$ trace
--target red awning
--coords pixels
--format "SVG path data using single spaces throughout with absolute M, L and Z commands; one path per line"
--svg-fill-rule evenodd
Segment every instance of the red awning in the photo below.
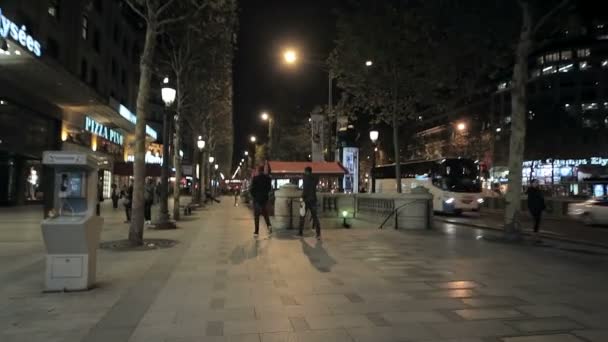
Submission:
M 124 176 L 133 176 L 133 162 L 115 162 L 113 171 L 115 175 Z M 161 165 L 155 164 L 146 164 L 146 177 L 161 177 Z
M 269 163 L 272 176 L 300 176 L 304 174 L 304 169 L 311 166 L 313 174 L 323 176 L 340 176 L 348 173 L 346 169 L 338 162 L 293 162 L 271 161 Z

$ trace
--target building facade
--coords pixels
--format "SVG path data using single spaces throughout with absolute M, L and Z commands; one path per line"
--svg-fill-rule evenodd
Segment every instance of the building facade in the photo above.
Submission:
M 608 24 L 596 23 L 591 26 L 563 32 L 563 36 L 553 40 L 540 48 L 529 58 L 530 79 L 528 87 L 528 116 L 524 172 L 524 185 L 532 178 L 538 179 L 544 186 L 553 186 L 559 194 L 578 194 L 582 191 L 579 185 L 585 177 L 608 175 L 605 160 L 608 155 Z M 439 115 L 431 115 L 417 123 L 416 133 L 407 147 L 408 156 L 413 159 L 429 159 L 461 156 L 479 160 L 489 182 L 506 182 L 511 118 L 511 102 L 510 81 L 506 79 L 497 85 L 496 91 L 485 97 Z
M 0 89 L 0 205 L 16 205 L 42 201 L 47 193 L 52 190 L 52 176 L 41 164 L 42 152 L 46 150 L 68 150 L 87 151 L 97 154 L 104 166 L 99 174 L 104 196 L 109 196 L 110 182 L 119 183 L 113 174 L 115 163 L 127 161 L 132 152 L 136 119 L 134 115 L 143 27 L 121 0 L 46 0 L 36 1 L 4 0 L 0 5 L 2 24 L 0 28 L 0 81 L 3 85 Z M 154 141 L 158 134 L 153 128 L 147 127 L 148 139 Z

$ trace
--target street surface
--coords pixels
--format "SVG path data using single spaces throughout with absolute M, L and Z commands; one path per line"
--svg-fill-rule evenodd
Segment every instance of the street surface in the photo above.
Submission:
M 584 242 L 601 245 L 608 247 L 608 227 L 599 225 L 597 226 L 587 226 L 578 221 L 567 218 L 559 219 L 544 217 L 541 224 L 541 234 L 548 238 L 561 239 Z M 444 215 L 440 216 L 436 216 L 436 220 L 442 222 L 458 223 L 472 226 L 485 227 L 498 230 L 502 230 L 504 220 L 502 212 L 492 211 L 483 211 L 480 213 L 466 213 L 456 216 L 450 216 Z M 530 218 L 523 216 L 522 227 L 525 231 L 532 232 L 533 223 Z
M 233 208 L 228 197 L 222 203 L 197 211 L 179 224 L 180 229 L 172 231 L 146 231 L 146 238 L 166 238 L 178 240 L 179 244 L 170 249 L 124 252 L 100 250 L 98 264 L 98 288 L 87 292 L 43 294 L 44 251 L 39 228 L 40 213 L 36 208 L 0 209 L 0 341 L 104 341 L 161 342 L 220 341 L 323 341 L 530 342 L 608 342 L 608 272 L 608 255 L 600 253 L 571 252 L 556 245 L 506 244 L 482 238 L 497 233 L 440 222 L 433 231 L 404 231 L 368 228 L 323 230 L 323 242 L 317 242 L 309 230 L 305 239 L 296 239 L 290 231 L 277 231 L 270 240 L 263 232 L 258 240 L 253 239 L 251 213 L 244 207 Z M 105 201 L 102 213 L 106 221 L 101 241 L 126 238 L 127 230 L 122 211 L 113 211 Z

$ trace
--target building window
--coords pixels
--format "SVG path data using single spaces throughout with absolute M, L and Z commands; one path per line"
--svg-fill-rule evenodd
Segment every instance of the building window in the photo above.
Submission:
M 92 68 L 91 73 L 91 85 L 96 89 L 97 89 L 98 83 L 98 72 L 96 68 Z
M 566 51 L 562 51 L 561 54 L 561 59 L 564 60 L 568 60 L 572 59 L 572 51 L 568 51 L 570 50 Z
M 588 49 L 578 49 L 577 52 L 577 57 L 579 58 L 586 57 L 590 56 L 590 49 L 586 48 Z
M 60 2 L 62 1 L 58 0 L 52 0 L 49 2 L 48 13 L 49 15 L 59 20 Z
M 88 38 L 88 29 L 89 25 L 88 16 L 84 15 L 83 14 L 81 28 L 81 33 L 82 39 L 87 40 Z
M 80 73 L 81 79 L 82 80 L 86 82 L 88 74 L 88 64 L 85 58 L 81 62 L 81 69 Z
M 59 57 L 59 46 L 57 40 L 56 40 L 52 38 L 48 38 L 46 50 L 46 53 L 52 57 L 56 59 L 60 58 Z
M 100 33 L 98 29 L 95 29 L 94 33 L 93 42 L 93 46 L 95 50 L 95 51 L 99 53 L 101 50 L 101 40 Z
M 559 72 L 563 72 L 562 73 L 571 71 L 573 69 L 574 65 L 575 64 L 569 63 L 571 64 L 561 65 L 560 64 L 559 71 Z
M 559 60 L 559 53 L 555 52 L 557 53 L 552 53 L 545 55 L 545 62 L 555 62 Z

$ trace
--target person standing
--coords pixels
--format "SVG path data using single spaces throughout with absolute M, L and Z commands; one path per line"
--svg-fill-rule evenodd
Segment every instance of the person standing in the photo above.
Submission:
M 264 218 L 265 222 L 267 226 L 268 234 L 272 235 L 272 228 L 268 213 L 268 208 L 269 194 L 271 190 L 271 180 L 269 176 L 264 173 L 264 167 L 260 166 L 258 170 L 258 174 L 253 178 L 250 189 L 251 195 L 253 199 L 254 215 L 254 222 L 255 226 L 254 237 L 258 237 L 259 233 L 259 218 L 261 214 Z
M 533 218 L 534 222 L 533 231 L 534 229 L 534 238 L 537 242 L 541 242 L 540 241 L 539 229 L 541 221 L 542 213 L 546 208 L 545 203 L 544 196 L 542 192 L 539 188 L 538 180 L 535 179 L 531 181 L 530 186 L 527 191 L 527 196 L 528 208 L 530 213 Z
M 118 190 L 118 186 L 114 183 L 111 186 L 111 198 L 113 206 L 113 209 L 117 209 L 118 207 L 118 203 L 120 196 L 120 194 Z
M 303 236 L 303 229 L 306 215 L 306 211 L 310 211 L 313 223 L 313 227 L 316 232 L 316 237 L 319 241 L 321 237 L 321 231 L 320 222 L 317 213 L 317 202 L 316 189 L 318 184 L 318 180 L 312 173 L 312 167 L 306 167 L 304 171 L 303 182 L 302 200 L 305 205 L 305 210 L 304 215 L 300 215 L 300 220 L 298 236 Z
M 234 193 L 234 205 L 235 207 L 239 206 L 239 200 L 240 192 L 240 188 L 236 187 L 235 186 Z
M 144 211 L 145 223 L 147 224 L 151 224 L 151 208 L 154 202 L 155 190 L 154 181 L 150 178 L 147 182 L 144 188 Z
M 129 182 L 129 187 L 125 190 L 125 194 L 123 198 L 123 204 L 125 208 L 126 219 L 125 223 L 129 223 L 131 220 L 132 205 L 133 189 L 133 182 L 131 179 Z

